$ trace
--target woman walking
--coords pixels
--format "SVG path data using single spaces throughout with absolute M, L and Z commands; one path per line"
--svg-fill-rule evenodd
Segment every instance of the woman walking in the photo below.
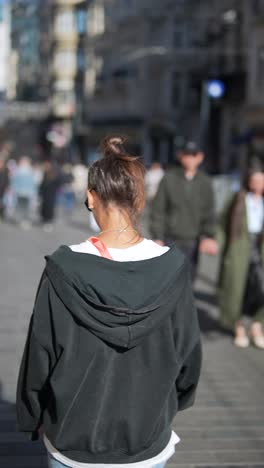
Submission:
M 232 329 L 234 333 L 234 345 L 244 348 L 250 344 L 250 339 L 256 347 L 264 349 L 264 336 L 262 327 L 264 320 L 264 273 L 263 269 L 264 249 L 264 234 L 263 230 L 264 216 L 263 194 L 264 188 L 264 176 L 262 168 L 257 166 L 250 169 L 246 177 L 244 187 L 233 198 L 224 213 L 221 225 L 221 242 L 224 246 L 220 279 L 220 306 L 222 323 Z M 245 322 L 246 316 L 250 321 L 249 333 L 246 332 Z
M 178 437 L 172 430 L 172 421 L 177 412 L 192 405 L 200 373 L 201 353 L 199 329 L 187 264 L 184 255 L 175 247 L 162 247 L 142 237 L 138 229 L 138 219 L 144 207 L 144 169 L 139 159 L 126 153 L 121 137 L 104 139 L 103 157 L 89 169 L 87 207 L 92 211 L 101 230 L 97 238 L 93 237 L 78 245 L 62 246 L 52 255 L 46 258 L 47 262 L 38 290 L 20 371 L 17 392 L 17 416 L 19 430 L 31 433 L 33 439 L 38 438 L 41 431 L 48 453 L 49 466 L 53 468 L 70 467 L 94 468 L 103 467 L 130 468 L 163 467 L 174 452 Z

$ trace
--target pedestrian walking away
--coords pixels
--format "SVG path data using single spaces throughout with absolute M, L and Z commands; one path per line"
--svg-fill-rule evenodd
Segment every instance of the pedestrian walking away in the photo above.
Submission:
M 33 441 L 43 435 L 50 467 L 115 468 L 162 468 L 174 453 L 179 437 L 171 428 L 176 413 L 193 405 L 201 368 L 201 347 L 199 326 L 192 291 L 189 268 L 184 255 L 175 247 L 161 246 L 141 236 L 137 222 L 145 205 L 144 186 L 144 167 L 140 159 L 127 153 L 122 138 L 113 137 L 104 139 L 102 146 L 103 157 L 91 166 L 88 177 L 87 208 L 92 211 L 101 230 L 99 234 L 76 245 L 60 246 L 53 254 L 46 257 L 46 265 L 38 289 L 20 369 L 17 390 L 17 421 L 19 430 L 30 434 Z
M 263 230 L 264 216 L 263 196 L 264 188 L 264 174 L 261 164 L 249 169 L 242 189 L 228 202 L 221 219 L 219 234 L 219 243 L 222 247 L 222 259 L 220 271 L 219 290 L 221 317 L 222 323 L 234 332 L 234 343 L 240 347 L 247 347 L 251 341 L 259 348 L 264 349 L 264 336 L 262 327 L 264 323 L 264 272 L 263 268 L 264 254 L 264 234 Z M 250 322 L 249 337 L 245 326 L 248 321 Z
M 7 190 L 9 186 L 9 182 L 10 178 L 8 168 L 4 159 L 0 158 L 0 218 L 4 217 L 5 206 L 4 205 L 4 197 Z
M 11 184 L 16 198 L 16 220 L 20 223 L 21 227 L 26 229 L 29 228 L 32 221 L 32 214 L 33 202 L 36 196 L 36 191 L 37 189 L 34 176 L 34 172 L 32 167 L 32 163 L 30 158 L 26 156 L 22 156 L 20 160 L 17 168 L 11 180 Z
M 183 149 L 177 153 L 177 156 L 180 166 L 169 169 L 161 181 L 157 194 L 153 201 L 150 216 L 150 231 L 153 238 L 161 245 L 171 245 L 175 243 L 188 257 L 192 266 L 192 273 L 194 278 L 200 252 L 215 255 L 217 252 L 217 244 L 215 240 L 215 214 L 214 199 L 212 187 L 209 177 L 198 169 L 204 159 L 204 155 L 194 142 L 187 142 Z
M 145 187 L 146 197 L 147 201 L 152 201 L 155 196 L 157 192 L 160 183 L 164 175 L 164 171 L 160 163 L 156 161 L 152 163 L 151 167 L 147 170 L 145 177 Z
M 41 218 L 44 226 L 44 230 L 51 231 L 55 216 L 55 210 L 57 198 L 57 193 L 61 183 L 61 179 L 57 169 L 52 162 L 46 161 L 44 164 L 44 172 L 42 181 L 39 188 L 39 193 L 41 201 L 40 212 Z

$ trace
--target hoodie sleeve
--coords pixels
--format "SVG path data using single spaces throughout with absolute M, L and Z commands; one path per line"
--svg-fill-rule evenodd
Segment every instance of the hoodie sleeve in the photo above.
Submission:
M 47 401 L 47 391 L 50 372 L 54 365 L 56 360 L 55 353 L 53 349 L 52 340 L 50 312 L 49 290 L 48 279 L 43 273 L 39 286 L 32 316 L 30 321 L 27 338 L 18 377 L 16 405 L 18 431 L 29 433 L 32 441 L 38 439 L 38 430 L 42 423 L 42 413 Z
M 178 304 L 178 310 L 181 317 L 182 335 L 181 333 L 177 335 L 177 340 L 179 344 L 179 354 L 182 358 L 180 370 L 179 374 L 176 380 L 176 389 L 178 396 L 178 409 L 183 410 L 193 405 L 194 403 L 196 390 L 200 375 L 202 359 L 202 350 L 201 345 L 200 330 L 198 321 L 198 317 L 194 301 L 192 290 L 192 286 L 190 278 L 189 267 L 186 267 L 186 280 L 183 292 L 180 300 Z
M 201 345 L 200 340 L 194 345 L 194 347 L 186 358 L 183 364 L 179 375 L 176 382 L 176 386 L 178 395 L 178 411 L 186 409 L 194 404 L 195 396 L 196 389 L 198 384 L 200 373 L 202 352 L 201 354 Z

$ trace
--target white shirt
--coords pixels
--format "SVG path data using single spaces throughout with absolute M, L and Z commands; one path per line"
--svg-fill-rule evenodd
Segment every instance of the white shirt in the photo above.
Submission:
M 262 197 L 257 197 L 253 194 L 249 192 L 249 193 L 246 194 L 246 205 L 247 219 L 248 229 L 249 233 L 255 234 L 261 232 L 261 231 L 263 227 L 264 217 L 264 208 L 263 201 Z
M 157 455 L 150 459 L 139 462 L 126 464 L 101 464 L 81 463 L 70 459 L 61 454 L 50 442 L 44 434 L 43 440 L 47 450 L 53 457 L 61 463 L 72 468 L 150 468 L 157 464 L 167 461 L 175 452 L 175 446 L 180 440 L 176 433 L 172 431 L 170 440 L 165 448 Z M 153 258 L 161 255 L 168 251 L 169 247 L 165 246 L 161 246 L 150 240 L 146 239 L 134 246 L 122 249 L 112 248 L 108 248 L 110 254 L 115 261 L 135 261 Z M 80 244 L 70 246 L 71 250 L 75 252 L 92 254 L 100 256 L 100 254 L 96 247 L 89 241 L 86 241 Z
M 165 246 L 161 246 L 151 240 L 145 239 L 141 242 L 133 246 L 126 248 L 107 248 L 113 260 L 118 261 L 138 261 L 153 258 L 161 255 L 168 251 L 169 247 Z M 70 246 L 71 250 L 75 252 L 93 254 L 99 256 L 101 255 L 98 250 L 90 241 L 86 241 L 80 244 Z
M 149 169 L 146 174 L 145 179 L 145 186 L 147 198 L 148 200 L 152 200 L 155 196 L 159 187 L 159 185 L 165 173 L 163 169 L 162 168 L 159 168 L 155 169 Z

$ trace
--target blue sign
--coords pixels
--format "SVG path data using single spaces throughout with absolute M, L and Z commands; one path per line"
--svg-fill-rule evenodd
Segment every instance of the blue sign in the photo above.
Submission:
M 221 98 L 224 94 L 225 90 L 225 86 L 222 80 L 209 80 L 207 83 L 207 92 L 209 96 L 215 99 L 217 99 Z

